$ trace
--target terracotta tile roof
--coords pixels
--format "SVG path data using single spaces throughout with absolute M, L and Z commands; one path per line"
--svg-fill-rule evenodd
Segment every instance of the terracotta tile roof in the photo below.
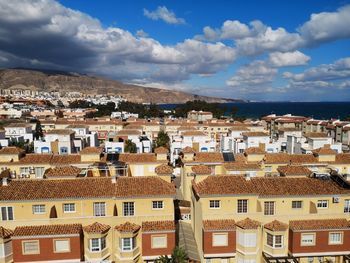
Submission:
M 174 167 L 172 167 L 167 164 L 164 164 L 160 165 L 155 168 L 155 172 L 158 174 L 164 174 L 164 175 L 168 174 L 172 174 L 174 169 L 172 168 Z
M 219 220 L 207 220 L 203 221 L 203 229 L 208 231 L 211 230 L 233 230 L 236 228 L 235 221 L 231 219 L 223 219 Z
M 11 174 L 11 173 L 10 169 L 6 169 L 2 171 L 1 171 L 0 176 L 1 180 L 3 178 L 10 178 Z
M 279 166 L 277 169 L 278 172 L 286 176 L 301 175 L 308 176 L 313 173 L 312 172 L 311 170 L 304 166 L 294 166 L 289 165 L 285 166 Z
M 290 161 L 289 155 L 286 153 L 269 153 L 265 154 L 264 162 L 268 164 L 281 163 L 289 163 Z
M 23 164 L 48 164 L 51 162 L 53 155 L 54 154 L 27 154 L 22 158 L 21 158 L 19 162 Z
M 17 154 L 21 154 L 25 152 L 24 150 L 18 147 L 5 147 L 0 150 L 0 154 L 3 155 L 9 154 L 12 155 Z
M 114 228 L 120 232 L 129 232 L 133 233 L 137 231 L 142 227 L 134 223 L 127 222 L 125 223 L 117 226 Z
M 143 177 L 118 177 L 117 180 L 115 194 L 116 197 L 125 197 L 156 196 L 171 196 L 171 197 L 175 196 L 176 192 L 175 186 L 171 183 L 169 183 L 162 179 L 156 176 L 147 176 Z
M 321 155 L 336 155 L 337 152 L 329 147 L 331 146 L 329 145 L 325 145 L 324 147 L 316 149 L 312 151 L 316 156 Z
M 60 225 L 48 225 L 28 226 L 16 227 L 14 231 L 13 236 L 37 236 L 56 235 L 79 234 L 80 234 L 82 229 L 82 225 L 80 224 L 62 224 Z
M 77 154 L 71 154 L 69 155 L 53 155 L 51 161 L 49 162 L 53 165 L 60 165 L 73 164 L 77 164 L 81 163 L 81 156 Z
M 142 231 L 145 232 L 149 232 L 166 231 L 175 231 L 175 222 L 173 221 L 144 221 L 146 222 L 142 222 Z
M 206 136 L 206 134 L 201 131 L 198 131 L 195 130 L 191 131 L 186 131 L 181 134 L 184 136 Z
M 236 226 L 237 226 L 243 229 L 258 229 L 256 228 L 260 227 L 261 223 L 257 221 L 253 220 L 249 218 L 246 218 L 246 219 L 236 222 Z
M 195 154 L 194 158 L 194 162 L 207 163 L 223 163 L 224 161 L 223 154 L 219 152 L 199 152 Z
M 310 133 L 306 133 L 304 136 L 304 137 L 313 138 L 326 138 L 329 136 L 325 133 L 319 132 L 308 132 Z
M 241 134 L 244 136 L 251 137 L 260 137 L 269 136 L 267 133 L 263 132 L 246 132 Z
M 318 158 L 316 157 L 312 154 L 293 154 L 289 156 L 291 164 L 304 164 L 302 163 L 309 164 L 318 163 Z
M 245 154 L 265 154 L 265 150 L 259 147 L 250 147 L 245 150 Z
M 188 146 L 186 146 L 186 147 L 182 149 L 182 153 L 195 153 L 195 150 L 192 148 Z
M 337 219 L 324 219 L 304 220 L 293 220 L 289 222 L 289 226 L 291 230 L 295 231 L 302 230 L 313 230 L 334 229 L 350 229 L 350 222 L 343 218 L 339 218 Z
M 250 180 L 246 180 L 243 176 L 220 175 L 218 176 L 211 176 L 198 183 L 192 181 L 192 185 L 195 192 L 198 196 L 215 195 L 224 195 L 253 194 L 260 196 L 295 196 L 318 195 L 345 194 L 349 194 L 350 190 L 343 189 L 331 180 L 323 180 L 306 177 L 258 177 L 250 178 Z
M 93 223 L 93 224 L 83 227 L 84 232 L 89 233 L 104 233 L 108 231 L 111 227 L 109 225 L 103 224 L 96 222 Z
M 166 196 L 173 197 L 175 194 L 175 186 L 156 176 L 148 176 L 146 177 L 118 177 L 115 184 L 113 184 L 111 178 L 81 178 L 57 180 L 13 180 L 6 186 L 0 186 L 0 200 L 21 200 L 64 199 L 97 198 L 105 198 L 120 197 L 118 198 L 149 196 Z
M 157 154 L 166 154 L 170 151 L 168 149 L 162 146 L 163 147 L 158 147 L 153 151 Z
M 350 153 L 343 153 L 341 154 L 337 154 L 336 156 L 335 163 L 344 164 L 350 164 Z
M 150 163 L 163 162 L 167 162 L 166 160 L 162 161 L 158 161 L 155 154 L 153 153 L 122 153 L 124 154 L 119 154 L 119 156 L 118 160 L 122 162 L 129 163 Z
M 260 164 L 256 162 L 244 162 L 238 161 L 236 162 L 226 162 L 225 161 L 224 166 L 226 170 L 243 171 L 260 170 L 261 168 Z
M 102 148 L 96 147 L 86 147 L 80 151 L 80 154 L 101 154 L 102 152 Z
M 118 132 L 117 131 L 117 136 L 123 136 L 136 135 L 140 135 L 143 133 L 139 130 L 124 129 L 122 130 Z
M 12 236 L 13 235 L 13 231 L 9 229 L 3 228 L 5 227 L 0 226 L 0 238 L 2 239 L 6 239 Z
M 46 170 L 45 175 L 46 177 L 67 176 L 72 176 L 77 177 L 75 176 L 79 175 L 82 170 L 83 169 L 73 166 L 64 166 L 60 167 L 50 168 Z
M 208 166 L 204 165 L 194 165 L 196 166 L 192 166 L 192 168 L 191 168 L 194 173 L 197 174 L 211 174 L 211 170 Z
M 272 231 L 284 231 L 288 229 L 288 224 L 283 223 L 277 220 L 274 220 L 264 225 L 265 228 Z
M 51 129 L 53 130 L 49 130 L 45 133 L 48 134 L 66 135 L 70 135 L 74 133 L 75 133 L 75 131 L 68 129 Z

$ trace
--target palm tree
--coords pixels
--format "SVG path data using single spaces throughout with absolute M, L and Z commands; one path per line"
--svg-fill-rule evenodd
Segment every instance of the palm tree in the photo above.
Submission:
M 172 253 L 171 257 L 170 259 L 167 255 L 159 257 L 156 262 L 159 263 L 185 263 L 189 262 L 188 259 L 188 257 L 184 249 L 183 249 L 179 247 L 175 247 Z

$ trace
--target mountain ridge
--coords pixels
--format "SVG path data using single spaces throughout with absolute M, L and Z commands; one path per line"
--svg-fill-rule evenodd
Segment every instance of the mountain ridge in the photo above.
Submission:
M 228 103 L 231 102 L 244 102 L 244 100 L 212 97 L 198 95 L 180 91 L 148 87 L 131 84 L 125 84 L 119 81 L 97 76 L 93 76 L 72 72 L 56 70 L 43 69 L 13 68 L 11 69 L 0 69 L 0 89 L 26 89 L 42 91 L 56 91 L 63 92 L 76 91 L 91 95 L 98 94 L 119 95 L 131 102 L 144 103 L 183 103 L 190 100 L 204 100 L 208 102 Z

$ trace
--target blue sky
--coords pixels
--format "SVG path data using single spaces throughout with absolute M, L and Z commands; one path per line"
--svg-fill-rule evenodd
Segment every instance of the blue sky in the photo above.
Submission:
M 54 68 L 102 76 L 140 85 L 180 90 L 203 95 L 254 100 L 282 101 L 350 101 L 350 1 L 311 0 L 279 1 L 131 1 L 64 0 L 58 1 L 51 0 L 13 1 L 0 0 L 0 57 L 0 67 L 17 67 Z M 12 32 L 18 32 L 15 36 Z

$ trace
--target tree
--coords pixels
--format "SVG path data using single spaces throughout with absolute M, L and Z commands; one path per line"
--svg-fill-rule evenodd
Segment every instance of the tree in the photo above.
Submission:
M 34 135 L 37 141 L 39 138 L 43 138 L 44 135 L 43 134 L 42 128 L 41 124 L 39 120 L 38 119 L 36 123 Z
M 169 145 L 170 139 L 167 133 L 163 131 L 160 131 L 158 134 L 156 141 L 156 147 L 160 147 L 162 146 L 168 148 L 169 148 Z
M 189 259 L 187 255 L 185 250 L 179 247 L 175 247 L 170 258 L 167 256 L 162 256 L 159 258 L 157 260 L 158 263 L 185 263 L 189 262 Z
M 126 140 L 125 143 L 125 152 L 131 153 L 135 153 L 137 152 L 137 148 L 135 143 L 134 143 L 130 140 Z

